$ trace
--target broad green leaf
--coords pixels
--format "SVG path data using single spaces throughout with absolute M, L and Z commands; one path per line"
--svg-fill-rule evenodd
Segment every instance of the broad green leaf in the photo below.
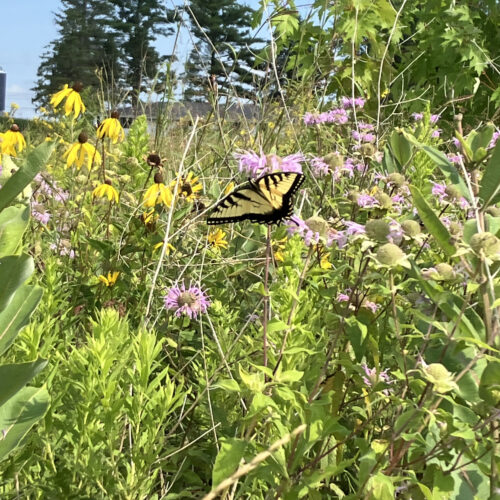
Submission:
M 469 140 L 467 142 L 469 143 L 474 156 L 478 150 L 487 148 L 493 136 L 495 130 L 495 126 L 491 123 L 490 123 L 485 126 Z
M 4 310 L 0 312 L 0 355 L 4 353 L 14 340 L 18 334 L 28 323 L 31 315 L 37 306 L 42 296 L 43 292 L 42 287 L 27 285 L 22 285 L 16 292 L 8 306 Z
M 479 192 L 479 197 L 483 202 L 482 208 L 483 210 L 496 203 L 500 200 L 500 141 L 498 141 L 486 166 L 484 174 L 482 178 L 481 185 Z
M 285 329 L 289 328 L 287 324 L 281 320 L 277 319 L 273 319 L 268 323 L 267 328 L 267 332 L 270 333 L 274 333 L 272 332 L 287 330 Z
M 0 406 L 2 405 L 17 392 L 20 390 L 35 376 L 46 366 L 47 361 L 40 358 L 32 362 L 16 364 L 10 364 L 0 365 Z
M 393 500 L 395 497 L 395 490 L 393 482 L 394 478 L 387 476 L 381 472 L 377 473 L 377 474 L 370 477 L 367 483 L 366 488 L 368 495 L 365 497 L 370 500 Z
M 212 473 L 212 487 L 215 487 L 225 479 L 231 476 L 238 468 L 239 464 L 245 453 L 247 445 L 247 442 L 241 439 L 230 438 L 228 439 L 221 440 L 221 448 L 216 458 Z
M 219 381 L 211 387 L 216 388 L 220 388 L 226 390 L 224 391 L 233 392 L 241 392 L 239 385 L 236 380 L 232 379 L 225 379 Z
M 388 146 L 386 146 L 388 145 L 384 146 L 384 154 L 382 162 L 382 164 L 385 170 L 389 173 L 398 173 L 399 171 L 397 164 L 395 163 L 391 152 Z
M 429 205 L 418 188 L 414 186 L 410 186 L 410 190 L 413 198 L 414 203 L 419 215 L 427 229 L 448 257 L 451 257 L 455 252 L 455 246 L 450 242 L 451 236 L 447 229 Z
M 14 254 L 19 247 L 24 233 L 27 227 L 29 219 L 29 209 L 25 207 L 18 207 L 12 206 L 0 212 L 0 257 L 8 255 Z
M 50 399 L 46 388 L 25 387 L 8 400 L 4 405 L 0 406 L 0 428 L 3 433 L 3 439 L 0 439 L 0 460 L 5 459 L 18 445 L 32 426 L 43 417 L 48 408 Z
M 8 180 L 0 190 L 0 211 L 10 205 L 13 201 L 34 178 L 41 170 L 48 160 L 56 144 L 49 142 L 44 142 L 39 146 L 28 154 L 23 166 L 13 175 Z
M 392 152 L 394 156 L 399 163 L 402 168 L 408 163 L 411 158 L 412 154 L 412 148 L 410 143 L 402 132 L 397 130 L 394 130 L 390 138 L 390 143 Z
M 364 350 L 363 345 L 367 335 L 367 326 L 359 321 L 354 317 L 348 317 L 346 321 L 346 332 L 347 336 L 353 348 L 356 358 L 358 362 L 362 359 L 365 353 L 365 348 Z
M 495 406 L 500 402 L 500 363 L 495 361 L 496 362 L 489 362 L 482 374 L 479 386 L 479 396 L 488 403 Z
M 24 254 L 19 256 L 7 256 L 0 259 L 0 312 L 2 312 L 10 302 L 17 290 L 31 275 L 33 273 L 34 267 L 33 259 L 28 255 Z

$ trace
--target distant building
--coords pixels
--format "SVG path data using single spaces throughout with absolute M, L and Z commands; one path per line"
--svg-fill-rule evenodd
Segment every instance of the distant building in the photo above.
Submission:
M 197 117 L 201 119 L 208 117 L 213 113 L 213 106 L 207 102 L 186 101 L 182 102 L 175 102 L 167 104 L 163 103 L 152 103 L 140 105 L 140 110 L 135 114 L 133 108 L 129 107 L 124 107 L 119 109 L 120 115 L 120 121 L 124 128 L 128 128 L 136 117 L 145 114 L 150 125 L 150 128 L 154 128 L 159 116 L 162 116 L 162 121 L 165 117 L 167 122 L 177 122 L 183 119 L 190 119 L 195 120 Z M 232 103 L 228 105 L 223 104 L 219 105 L 218 110 L 219 115 L 228 121 L 240 123 L 246 120 L 253 120 L 258 118 L 257 111 L 258 108 L 253 104 L 245 103 Z
M 2 112 L 5 110 L 6 96 L 6 73 L 0 68 L 0 112 Z

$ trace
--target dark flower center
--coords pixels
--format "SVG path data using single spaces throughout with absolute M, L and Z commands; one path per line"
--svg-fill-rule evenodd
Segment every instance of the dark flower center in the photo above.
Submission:
M 112 184 L 111 180 L 107 179 L 103 182 L 106 184 L 111 186 Z
M 120 117 L 120 113 L 118 111 L 114 110 L 111 113 L 111 118 L 119 119 L 118 118 Z
M 88 140 L 88 136 L 85 132 L 81 132 L 78 137 L 78 141 L 82 144 L 86 143 Z
M 163 184 L 164 182 L 164 181 L 163 177 L 161 173 L 157 172 L 154 176 L 154 182 L 157 184 Z
M 83 84 L 80 82 L 75 82 L 72 87 L 73 90 L 79 93 L 83 90 Z
M 197 298 L 195 294 L 191 292 L 183 292 L 179 295 L 178 302 L 179 306 L 182 307 L 186 305 L 190 307 L 197 302 Z
M 13 124 L 10 129 L 11 131 L 15 132 L 19 132 L 20 130 L 19 126 L 17 124 Z
M 188 182 L 184 182 L 181 189 L 181 192 L 186 194 L 186 197 L 190 196 L 193 192 L 191 184 Z
M 148 165 L 157 167 L 161 165 L 161 159 L 159 155 L 153 153 L 148 155 L 147 160 Z

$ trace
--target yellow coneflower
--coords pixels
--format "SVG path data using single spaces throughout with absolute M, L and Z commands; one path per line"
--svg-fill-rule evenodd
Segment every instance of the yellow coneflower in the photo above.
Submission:
M 107 276 L 101 275 L 98 276 L 99 281 L 100 281 L 106 285 L 106 287 L 111 287 L 115 284 L 120 273 L 117 271 L 113 271 L 115 272 L 108 272 Z
M 194 177 L 192 172 L 189 172 L 187 177 L 183 177 L 179 180 L 178 189 L 178 195 L 184 197 L 188 202 L 194 201 L 197 196 L 196 194 L 203 189 L 202 184 L 198 182 L 200 177 Z M 177 183 L 176 179 L 170 183 L 170 188 L 174 189 Z
M 66 83 L 62 90 L 54 94 L 51 98 L 50 103 L 56 111 L 58 105 L 66 98 L 66 101 L 64 107 L 66 116 L 70 114 L 73 110 L 74 114 L 74 118 L 78 118 L 79 114 L 85 112 L 86 108 L 81 98 L 80 93 L 83 88 L 82 82 L 75 82 L 71 88 Z
M 228 247 L 228 243 L 225 239 L 226 235 L 226 233 L 220 229 L 217 229 L 217 230 L 209 233 L 207 237 L 208 243 L 213 247 L 216 249 L 222 248 L 227 249 Z
M 100 139 L 107 137 L 112 140 L 114 145 L 117 141 L 123 141 L 125 134 L 123 128 L 120 123 L 118 119 L 120 115 L 118 111 L 113 111 L 110 116 L 110 118 L 106 118 L 99 126 L 97 130 L 97 137 Z
M 106 180 L 105 182 L 94 189 L 92 193 L 92 197 L 107 197 L 110 202 L 115 201 L 117 204 L 119 200 L 119 195 L 117 191 L 111 184 L 111 180 Z
M 73 144 L 63 155 L 66 159 L 66 168 L 70 168 L 74 163 L 79 171 L 87 159 L 87 167 L 89 171 L 95 163 L 98 166 L 101 162 L 101 156 L 94 146 L 87 142 L 89 138 L 85 132 L 81 132 L 78 137 L 78 142 Z
M 12 156 L 17 156 L 16 150 L 17 148 L 17 152 L 21 152 L 26 146 L 26 142 L 17 124 L 13 124 L 9 130 L 0 136 L 1 139 L 0 146 L 2 154 L 6 154 Z
M 167 247 L 165 253 L 166 255 L 170 255 L 171 252 L 175 252 L 176 250 L 174 246 L 169 243 L 168 242 Z M 153 253 L 155 252 L 162 247 L 164 243 L 163 244 L 163 241 L 154 245 L 153 249 Z
M 315 248 L 317 249 L 318 255 L 320 259 L 320 263 L 319 264 L 321 269 L 330 269 L 334 266 L 329 262 L 329 253 L 325 248 L 320 246 L 320 247 L 316 246 Z
M 144 195 L 143 200 L 144 206 L 149 207 L 153 207 L 157 204 L 163 204 L 168 207 L 170 207 L 172 203 L 172 193 L 170 189 L 164 184 L 162 175 L 160 173 L 156 173 L 154 177 L 154 184 L 150 187 L 148 189 Z

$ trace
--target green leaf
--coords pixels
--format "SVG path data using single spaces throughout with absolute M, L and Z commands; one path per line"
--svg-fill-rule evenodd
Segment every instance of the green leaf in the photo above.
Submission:
M 219 381 L 211 387 L 216 388 L 220 388 L 226 390 L 224 391 L 233 392 L 241 392 L 239 385 L 236 380 L 232 379 L 225 379 Z
M 2 405 L 16 393 L 20 390 L 35 376 L 46 366 L 47 361 L 39 358 L 36 361 L 17 364 L 6 364 L 0 366 L 0 406 Z
M 411 158 L 412 154 L 412 148 L 410 143 L 402 132 L 397 130 L 394 130 L 390 138 L 390 143 L 393 154 L 396 159 L 403 168 L 407 164 Z
M 14 254 L 21 244 L 22 237 L 28 225 L 29 217 L 29 209 L 25 207 L 18 207 L 12 206 L 0 212 L 0 257 L 8 255 Z
M 451 257 L 455 252 L 455 246 L 450 242 L 451 236 L 447 229 L 434 212 L 427 202 L 418 188 L 414 186 L 410 186 L 410 190 L 413 198 L 414 203 L 419 215 L 427 229 L 448 257 Z
M 16 173 L 9 178 L 5 184 L 0 190 L 0 211 L 7 207 L 23 190 L 27 185 L 31 183 L 34 178 L 40 171 L 47 162 L 56 144 L 49 142 L 44 142 L 39 146 L 28 154 L 24 164 Z
M 495 127 L 493 123 L 489 123 L 483 127 L 481 131 L 475 134 L 470 141 L 468 140 L 467 142 L 470 142 L 470 146 L 472 150 L 474 157 L 479 149 L 486 149 L 488 146 L 493 136 L 494 130 L 495 132 Z
M 488 363 L 481 376 L 479 387 L 479 397 L 491 405 L 496 406 L 500 401 L 500 363 L 494 361 Z
M 0 428 L 3 433 L 3 439 L 0 439 L 0 460 L 5 459 L 19 444 L 29 430 L 37 421 L 41 419 L 48 409 L 50 399 L 47 390 L 44 388 L 25 387 L 8 400 L 4 405 L 0 406 Z
M 7 256 L 0 259 L 0 281 L 1 285 L 0 290 L 0 312 L 2 312 L 10 302 L 17 290 L 31 275 L 34 269 L 34 264 L 33 259 L 28 255 L 24 254 L 20 256 Z
M 353 348 L 357 361 L 360 362 L 363 357 L 365 353 L 365 349 L 363 349 L 363 345 L 367 335 L 367 326 L 360 322 L 354 317 L 348 317 L 346 321 L 346 333 L 349 340 Z
M 233 438 L 221 440 L 221 448 L 216 458 L 212 473 L 212 487 L 215 487 L 225 479 L 231 476 L 237 469 L 241 460 L 246 452 L 247 442 L 241 439 Z
M 397 164 L 395 163 L 390 150 L 388 146 L 384 146 L 384 153 L 382 163 L 384 170 L 388 172 L 389 173 L 397 173 L 400 171 L 398 168 Z
M 500 200 L 500 141 L 498 141 L 494 149 L 491 157 L 486 165 L 484 174 L 482 178 L 479 194 L 479 198 L 483 200 L 482 210 L 483 210 L 496 203 Z
M 273 319 L 268 323 L 267 328 L 267 332 L 270 333 L 274 333 L 272 332 L 287 330 L 285 329 L 289 328 L 287 324 L 281 320 L 277 319 Z
M 43 292 L 42 287 L 27 285 L 22 285 L 16 292 L 8 306 L 4 310 L 0 312 L 0 355 L 3 354 L 12 343 L 18 334 L 29 322 L 31 315 L 37 306 L 42 296 Z

